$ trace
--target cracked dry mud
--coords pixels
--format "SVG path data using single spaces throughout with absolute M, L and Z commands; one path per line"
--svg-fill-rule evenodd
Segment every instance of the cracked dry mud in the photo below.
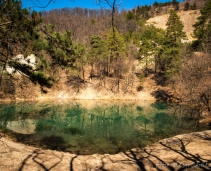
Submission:
M 43 171 L 41 170 L 50 171 L 98 171 L 102 170 L 113 171 L 145 171 L 186 170 L 211 170 L 211 130 L 206 131 L 180 135 L 174 137 L 161 140 L 158 142 L 141 149 L 135 148 L 125 152 L 123 152 L 113 155 L 106 154 L 102 155 L 98 154 L 90 155 L 79 155 L 56 151 L 49 150 L 45 150 L 28 146 L 14 142 L 7 138 L 3 137 L 0 140 L 0 171 Z

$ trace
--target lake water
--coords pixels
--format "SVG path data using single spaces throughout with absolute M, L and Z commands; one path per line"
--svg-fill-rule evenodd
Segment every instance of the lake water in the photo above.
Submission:
M 108 153 L 112 154 L 127 150 L 136 147 L 143 147 L 164 138 L 170 137 L 179 134 L 203 130 L 203 128 L 198 123 L 198 115 L 192 110 L 184 106 L 180 106 L 175 104 L 156 103 L 152 103 L 144 101 L 101 101 L 83 100 L 79 101 L 63 100 L 52 100 L 50 101 L 41 101 L 21 102 L 0 104 L 0 129 L 19 142 L 47 149 L 66 151 L 77 154 L 81 154 Z

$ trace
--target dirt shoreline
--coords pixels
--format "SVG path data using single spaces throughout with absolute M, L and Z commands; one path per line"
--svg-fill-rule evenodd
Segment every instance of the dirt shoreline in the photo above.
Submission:
M 197 132 L 188 134 L 178 135 L 174 137 L 161 140 L 158 142 L 140 149 L 141 148 L 135 148 L 128 151 L 112 155 L 107 154 L 81 155 L 71 154 L 66 152 L 62 152 L 50 150 L 45 150 L 17 143 L 6 137 L 1 137 L 0 142 L 0 171 L 39 171 L 43 170 L 60 171 L 85 171 L 89 170 L 96 171 L 100 170 L 115 171 L 137 171 L 144 170 L 148 171 L 183 170 L 211 170 L 211 130 L 201 132 Z

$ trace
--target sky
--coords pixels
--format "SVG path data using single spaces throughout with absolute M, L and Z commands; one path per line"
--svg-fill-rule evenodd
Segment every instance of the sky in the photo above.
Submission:
M 48 5 L 49 0 L 22 0 L 23 9 L 24 8 L 31 8 L 31 10 L 34 10 L 38 11 L 55 9 L 62 8 L 72 8 L 76 7 L 94 9 L 98 9 L 103 7 L 106 8 L 106 5 L 100 6 L 95 3 L 95 0 L 51 0 L 53 1 L 49 4 Z M 117 0 L 118 4 L 120 2 L 122 2 L 121 7 L 127 10 L 133 9 L 134 7 L 146 5 L 150 5 L 154 3 L 155 1 L 160 2 L 164 2 L 171 1 L 173 0 Z M 179 2 L 183 2 L 183 0 L 176 0 Z M 39 8 L 46 6 L 47 4 L 47 7 L 43 8 Z

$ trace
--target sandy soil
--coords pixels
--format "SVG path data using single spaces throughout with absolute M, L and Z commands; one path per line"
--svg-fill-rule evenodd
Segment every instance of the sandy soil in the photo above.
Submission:
M 60 82 L 57 87 L 59 88 L 57 89 L 48 89 L 48 93 L 46 94 L 42 94 L 37 98 L 35 99 L 46 99 L 50 98 L 61 99 L 69 99 L 90 100 L 138 100 L 149 101 L 153 102 L 157 99 L 153 96 L 153 92 L 157 90 L 160 86 L 157 86 L 155 81 L 153 78 L 154 75 L 152 74 L 145 78 L 144 82 L 140 83 L 140 79 L 135 75 L 133 77 L 133 84 L 128 86 L 127 88 L 127 92 L 124 92 L 122 87 L 125 80 L 121 80 L 120 89 L 120 91 L 115 93 L 111 91 L 111 86 L 113 79 L 109 78 L 106 78 L 106 86 L 99 86 L 100 80 L 97 78 L 93 78 L 91 84 L 87 75 L 88 71 L 86 71 L 85 79 L 86 83 L 81 85 L 78 92 L 69 85 L 66 84 L 67 80 L 66 79 L 66 75 L 63 76 Z M 142 84 L 143 89 L 139 91 L 137 91 L 137 87 Z
M 181 11 L 177 13 L 184 25 L 184 31 L 186 32 L 188 39 L 189 40 L 193 40 L 193 33 L 194 29 L 193 24 L 195 24 L 196 21 L 200 14 L 200 11 L 198 10 L 191 10 L 189 11 Z M 166 24 L 169 16 L 169 14 L 165 14 L 165 15 L 158 16 L 151 18 L 146 22 L 149 24 L 151 24 L 155 26 L 156 27 L 160 28 L 165 29 L 167 28 Z
M 91 155 L 77 155 L 63 152 L 48 150 L 43 150 L 39 148 L 36 148 L 13 142 L 9 139 L 3 136 L 0 140 L 0 171 L 43 171 L 41 170 L 50 171 L 56 171 L 93 171 L 103 170 L 112 171 L 149 171 L 182 170 L 211 170 L 211 130 L 201 132 L 179 135 L 172 138 L 165 139 L 141 149 L 138 148 L 112 155 L 107 154 L 101 155 L 97 154 Z

